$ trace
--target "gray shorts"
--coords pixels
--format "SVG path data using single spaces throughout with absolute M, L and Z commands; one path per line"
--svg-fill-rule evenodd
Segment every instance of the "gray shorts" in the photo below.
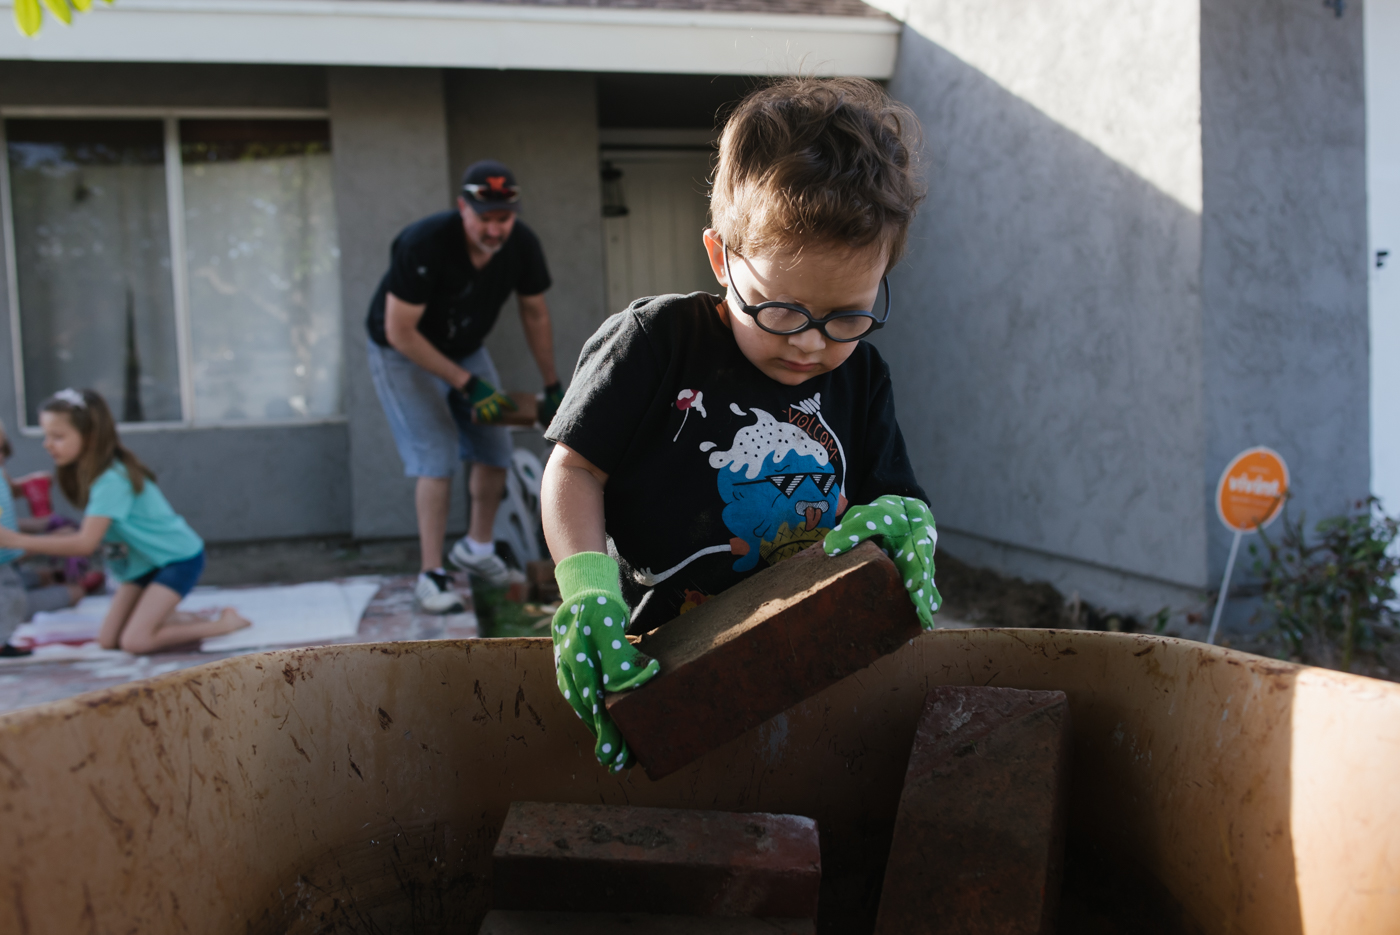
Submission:
M 422 368 L 399 352 L 368 340 L 369 368 L 374 385 L 387 418 L 408 477 L 451 477 L 459 460 L 505 468 L 510 465 L 512 449 L 509 431 L 505 426 L 484 426 L 471 423 L 469 408 L 447 383 Z M 487 349 L 483 347 L 458 361 L 459 366 L 500 389 L 500 380 Z

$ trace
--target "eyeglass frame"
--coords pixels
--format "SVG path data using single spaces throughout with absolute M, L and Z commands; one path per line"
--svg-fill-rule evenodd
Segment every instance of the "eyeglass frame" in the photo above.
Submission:
M 827 339 L 836 343 L 854 343 L 881 329 L 888 320 L 891 307 L 891 295 L 887 275 L 882 275 L 881 284 L 885 294 L 884 318 L 877 318 L 872 311 L 860 310 L 834 311 L 821 319 L 815 318 L 809 310 L 799 305 L 774 301 L 760 303 L 756 306 L 747 304 L 737 291 L 730 266 L 727 245 L 722 244 L 725 271 L 728 282 L 727 288 L 734 293 L 741 311 L 752 318 L 756 326 L 766 333 L 783 336 L 789 336 L 816 329 Z M 777 331 L 763 325 L 758 316 L 759 312 L 769 308 L 780 308 L 798 312 L 807 319 L 806 324 L 796 329 L 788 331 Z M 825 324 L 840 318 L 862 317 L 870 319 L 872 324 L 868 330 L 853 338 L 835 338 L 827 332 Z
M 470 199 L 479 204 L 486 205 L 511 205 L 517 203 L 521 196 L 521 188 L 517 185 L 493 190 L 489 185 L 477 183 L 467 183 L 462 186 L 463 191 Z M 485 195 L 504 195 L 507 197 L 481 197 Z

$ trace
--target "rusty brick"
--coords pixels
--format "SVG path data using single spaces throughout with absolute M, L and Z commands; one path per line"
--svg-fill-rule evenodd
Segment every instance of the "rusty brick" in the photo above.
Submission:
M 494 908 L 503 910 L 621 912 L 711 916 L 745 916 L 815 919 L 820 881 L 820 858 L 816 821 L 801 816 L 613 806 L 516 802 L 511 805 L 493 854 Z
M 643 637 L 639 648 L 661 662 L 661 674 L 637 690 L 607 695 L 606 707 L 650 778 L 659 779 L 886 655 L 921 633 L 920 625 L 894 563 L 875 544 L 867 542 L 847 553 L 829 558 L 816 546 L 759 573 Z
M 619 913 L 532 912 L 495 910 L 486 915 L 478 935 L 815 935 L 816 927 L 812 920 L 767 919 L 744 917 L 712 917 Z
M 1070 723 L 1065 693 L 981 687 L 944 687 L 928 693 L 909 761 L 884 882 L 876 927 L 877 935 L 927 931 L 958 935 L 1048 935 L 1053 929 L 1063 857 Z

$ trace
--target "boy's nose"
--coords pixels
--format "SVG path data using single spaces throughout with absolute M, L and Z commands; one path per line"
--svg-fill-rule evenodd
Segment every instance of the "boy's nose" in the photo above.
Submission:
M 819 331 L 814 328 L 790 336 L 789 343 L 797 349 L 807 353 L 814 353 L 824 349 L 826 343 Z

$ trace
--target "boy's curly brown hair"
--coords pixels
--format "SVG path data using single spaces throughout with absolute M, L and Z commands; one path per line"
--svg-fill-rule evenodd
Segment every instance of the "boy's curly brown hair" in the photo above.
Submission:
M 926 192 L 918 164 L 922 140 L 917 119 L 908 108 L 890 99 L 881 87 L 867 79 L 786 78 L 749 93 L 728 119 L 722 133 L 710 204 L 711 223 L 732 252 L 762 254 L 807 243 L 839 244 L 857 248 L 879 245 L 888 248 L 887 269 L 892 268 L 904 254 L 909 225 Z

